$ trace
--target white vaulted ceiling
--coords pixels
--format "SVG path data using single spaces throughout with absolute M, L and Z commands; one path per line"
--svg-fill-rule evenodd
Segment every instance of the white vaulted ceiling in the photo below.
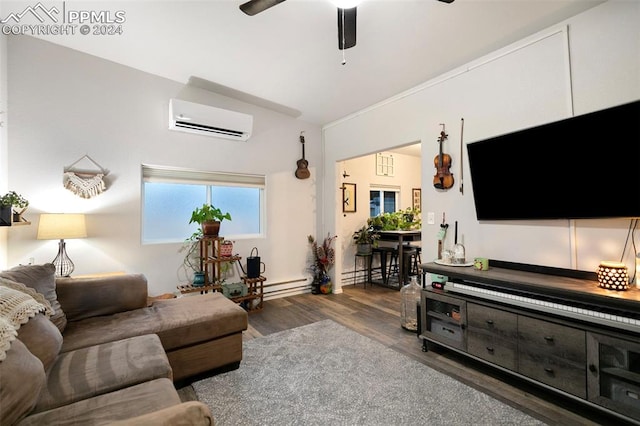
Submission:
M 455 0 L 451 5 L 435 0 L 366 0 L 358 7 L 356 47 L 345 50 L 346 64 L 342 65 L 342 53 L 338 48 L 336 7 L 327 0 L 288 0 L 254 16 L 247 16 L 238 9 L 243 0 L 173 1 L 141 1 L 41 1 L 45 6 L 62 5 L 68 10 L 124 11 L 126 20 L 122 25 L 122 35 L 54 35 L 40 37 L 49 41 L 180 82 L 204 81 L 269 101 L 299 112 L 300 119 L 323 125 L 385 99 L 599 4 L 603 0 Z M 3 1 L 1 18 L 36 3 Z

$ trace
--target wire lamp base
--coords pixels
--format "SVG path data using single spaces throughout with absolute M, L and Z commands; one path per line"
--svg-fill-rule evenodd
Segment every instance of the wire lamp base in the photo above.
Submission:
M 56 276 L 63 277 L 68 277 L 74 270 L 74 264 L 68 256 L 65 249 L 66 244 L 62 238 L 59 242 L 59 249 L 58 253 L 52 262 L 55 266 L 56 270 Z

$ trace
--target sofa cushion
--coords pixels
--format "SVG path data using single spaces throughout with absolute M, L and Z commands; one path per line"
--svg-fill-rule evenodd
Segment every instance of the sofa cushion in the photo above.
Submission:
M 0 361 L 4 360 L 6 356 L 6 351 L 11 347 L 11 343 L 17 336 L 17 330 L 31 318 L 41 312 L 46 312 L 47 307 L 43 304 L 35 300 L 32 296 L 25 292 L 6 286 L 9 281 L 1 278 L 0 287 Z
M 210 410 L 204 403 L 197 401 L 186 401 L 179 405 L 170 407 L 140 416 L 112 423 L 111 426 L 174 426 L 178 425 L 191 426 L 214 426 L 214 420 Z
M 57 299 L 55 277 L 55 266 L 51 263 L 42 265 L 21 265 L 2 272 L 0 272 L 0 276 L 23 284 L 34 289 L 43 295 L 50 302 L 53 313 L 50 320 L 63 332 L 67 322 L 66 317 Z
M 61 348 L 63 339 L 61 334 L 57 327 L 43 314 L 37 314 L 19 329 L 18 336 L 32 354 L 39 358 L 43 365 L 46 373 L 48 374 Z
M 118 420 L 123 420 L 142 415 L 180 404 L 180 398 L 171 380 L 164 378 L 150 381 L 91 398 L 82 400 L 74 403 L 28 416 L 17 424 L 18 426 L 37 425 L 67 425 L 71 426 L 106 425 Z
M 106 315 L 147 307 L 147 278 L 141 273 L 127 273 L 125 274 L 90 277 L 60 277 L 56 279 L 56 289 L 58 300 L 63 308 L 68 321 L 75 321 L 101 315 Z M 96 297 L 97 293 L 101 297 Z
M 17 338 L 7 352 L 7 356 L 0 364 L 0 425 L 11 425 L 25 416 L 32 410 L 36 403 L 40 392 L 45 387 L 46 376 L 43 366 L 39 359 L 28 351 L 27 347 Z
M 47 385 L 42 392 L 34 412 L 40 412 L 79 401 L 158 378 L 172 379 L 172 371 L 161 343 L 157 335 L 150 334 L 89 347 L 63 353 L 59 356 L 50 372 Z
M 165 351 L 200 343 L 247 330 L 247 312 L 220 293 L 209 294 L 155 301 L 152 306 L 131 311 L 69 322 L 65 331 L 62 351 L 64 352 L 102 343 L 139 335 L 153 333 L 159 336 Z

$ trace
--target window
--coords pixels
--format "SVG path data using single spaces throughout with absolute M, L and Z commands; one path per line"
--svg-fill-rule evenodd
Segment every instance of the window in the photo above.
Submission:
M 382 213 L 391 213 L 396 211 L 397 202 L 399 195 L 400 187 L 387 187 L 381 188 L 371 187 L 370 192 L 370 217 L 374 217 Z
M 192 210 L 203 204 L 212 204 L 231 215 L 232 220 L 223 222 L 222 235 L 226 238 L 246 238 L 262 236 L 264 228 L 265 196 L 265 178 L 261 175 L 254 175 L 200 171 L 160 166 L 142 165 L 142 243 L 158 243 L 181 242 L 197 231 L 199 225 L 195 223 L 189 224 Z
M 376 175 L 381 176 L 387 176 L 391 177 L 395 176 L 394 160 L 393 155 L 388 154 L 378 153 L 376 156 Z

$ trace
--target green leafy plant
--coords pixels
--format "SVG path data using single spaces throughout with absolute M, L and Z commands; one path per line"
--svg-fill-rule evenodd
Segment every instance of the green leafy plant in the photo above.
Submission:
M 383 213 L 375 217 L 368 219 L 368 225 L 369 225 L 378 230 L 388 231 L 389 230 L 409 230 L 420 229 L 421 225 L 421 215 L 419 210 L 410 207 L 406 209 L 391 213 Z
M 376 240 L 378 240 L 380 236 L 372 225 L 367 226 L 365 225 L 353 233 L 353 239 L 355 244 L 374 244 Z
M 202 272 L 200 265 L 199 242 L 198 240 L 202 234 L 200 230 L 200 233 L 197 232 L 185 240 L 182 246 L 178 252 L 185 253 L 183 261 L 183 266 L 188 269 L 192 270 L 194 272 Z
M 6 206 L 4 207 L 12 206 L 19 209 L 25 209 L 29 204 L 28 200 L 27 200 L 19 194 L 18 195 L 15 191 L 11 191 L 1 197 L 0 198 L 0 206 Z
M 188 224 L 195 223 L 202 224 L 203 222 L 210 221 L 217 221 L 221 222 L 226 219 L 227 220 L 232 220 L 230 213 L 223 213 L 221 209 L 217 208 L 210 204 L 205 203 L 202 207 L 198 207 L 193 210 L 191 218 Z

